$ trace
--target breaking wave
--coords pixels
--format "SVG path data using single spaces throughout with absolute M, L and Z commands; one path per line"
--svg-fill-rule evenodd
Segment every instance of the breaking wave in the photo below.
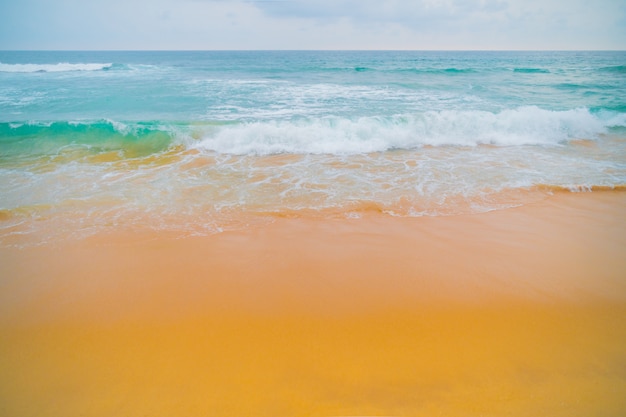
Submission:
M 545 110 L 535 107 L 523 107 L 496 113 L 481 111 L 431 111 L 422 113 L 389 117 L 362 117 L 355 120 L 335 117 L 286 121 L 263 121 L 213 127 L 203 134 L 202 139 L 192 146 L 221 153 L 244 154 L 310 153 L 315 154 L 352 154 L 378 152 L 396 149 L 414 149 L 426 146 L 474 146 L 486 144 L 498 146 L 555 145 L 574 139 L 593 139 L 615 126 L 626 125 L 626 117 L 622 114 L 601 117 L 585 109 L 562 111 Z
M 83 71 L 95 71 L 106 70 L 112 68 L 114 64 L 112 63 L 70 63 L 62 62 L 64 63 L 48 64 L 12 64 L 0 63 L 0 72 L 23 73 L 50 72 L 60 72 Z
M 131 150 L 133 155 L 145 155 L 162 151 L 173 145 L 180 145 L 188 149 L 238 155 L 307 154 L 362 154 L 395 150 L 412 150 L 424 147 L 489 145 L 496 146 L 557 146 L 573 140 L 594 140 L 613 129 L 626 128 L 626 114 L 606 111 L 592 112 L 585 108 L 563 111 L 552 111 L 530 106 L 495 113 L 473 110 L 430 111 L 421 113 L 391 116 L 362 117 L 353 119 L 338 116 L 281 120 L 238 122 L 121 122 L 108 120 L 71 122 L 63 121 L 28 123 L 0 123 L 0 142 L 4 156 L 27 153 L 50 154 L 67 145 L 88 146 L 96 151 Z

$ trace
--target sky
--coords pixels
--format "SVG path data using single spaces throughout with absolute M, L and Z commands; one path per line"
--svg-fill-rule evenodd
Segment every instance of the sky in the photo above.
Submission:
M 209 50 L 306 49 L 357 50 L 380 49 L 439 50 L 569 50 L 626 49 L 626 0 L 0 0 L 0 49 L 71 50 Z

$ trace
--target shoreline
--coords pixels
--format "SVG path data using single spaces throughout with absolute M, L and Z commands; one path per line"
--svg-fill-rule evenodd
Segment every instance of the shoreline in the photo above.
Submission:
M 36 416 L 185 415 L 402 415 L 406 416 L 449 415 L 618 415 L 626 411 L 626 328 L 626 192 L 597 191 L 590 193 L 560 193 L 522 207 L 479 214 L 442 217 L 397 218 L 366 211 L 360 219 L 282 218 L 244 230 L 180 239 L 160 233 L 97 235 L 84 240 L 40 247 L 0 249 L 0 376 L 0 401 L 8 415 Z

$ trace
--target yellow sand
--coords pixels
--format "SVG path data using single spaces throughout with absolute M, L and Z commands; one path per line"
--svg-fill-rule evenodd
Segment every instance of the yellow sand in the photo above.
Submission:
M 86 241 L 0 251 L 0 416 L 367 416 L 626 416 L 626 192 L 596 192 L 575 194 L 560 193 L 548 200 L 521 208 L 469 216 L 406 219 L 370 214 L 361 219 L 278 219 L 273 224 L 206 237 L 175 239 L 164 234 L 100 235 Z

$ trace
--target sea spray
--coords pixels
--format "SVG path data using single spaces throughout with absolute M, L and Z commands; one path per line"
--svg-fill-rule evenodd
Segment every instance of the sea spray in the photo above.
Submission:
M 377 152 L 397 149 L 414 149 L 424 146 L 473 146 L 484 144 L 507 146 L 532 145 L 557 145 L 572 139 L 595 139 L 616 121 L 606 122 L 593 115 L 586 109 L 577 109 L 566 111 L 543 110 L 536 107 L 525 107 L 494 113 L 479 111 L 443 111 L 385 117 L 363 117 L 355 120 L 333 117 L 313 119 L 307 118 L 294 121 L 277 121 L 244 123 L 211 129 L 196 146 L 197 148 L 236 154 L 307 153 L 347 154 Z

